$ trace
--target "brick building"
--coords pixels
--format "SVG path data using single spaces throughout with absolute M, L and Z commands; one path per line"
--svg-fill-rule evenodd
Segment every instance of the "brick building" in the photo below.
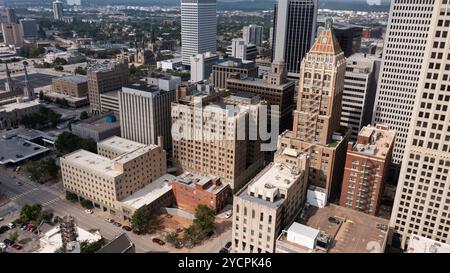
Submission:
M 86 76 L 74 75 L 76 76 L 69 76 L 58 78 L 52 79 L 52 91 L 56 93 L 62 94 L 77 98 L 86 97 L 88 93 L 88 84 Z

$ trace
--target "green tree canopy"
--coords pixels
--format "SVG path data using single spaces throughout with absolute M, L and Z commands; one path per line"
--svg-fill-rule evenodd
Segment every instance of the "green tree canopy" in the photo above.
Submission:
M 90 139 L 84 139 L 77 136 L 70 132 L 63 132 L 58 138 L 55 143 L 55 146 L 58 152 L 62 154 L 67 154 L 77 150 L 83 149 L 95 153 L 97 148 L 96 146 L 96 142 L 94 140 Z

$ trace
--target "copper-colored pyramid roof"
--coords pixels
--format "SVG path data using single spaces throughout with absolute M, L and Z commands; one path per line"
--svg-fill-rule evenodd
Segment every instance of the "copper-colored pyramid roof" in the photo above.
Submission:
M 328 28 L 323 30 L 317 38 L 315 42 L 310 51 L 310 53 L 318 53 L 330 55 L 336 55 L 342 52 L 342 50 L 331 28 Z

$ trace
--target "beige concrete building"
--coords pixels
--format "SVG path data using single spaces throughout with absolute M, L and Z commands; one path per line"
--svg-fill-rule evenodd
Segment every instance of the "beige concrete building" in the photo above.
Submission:
M 424 52 L 424 60 L 417 90 L 417 94 L 412 116 L 397 189 L 390 224 L 395 230 L 395 239 L 400 239 L 401 246 L 406 248 L 412 235 L 422 236 L 446 244 L 450 243 L 450 142 L 450 109 L 449 105 L 450 97 L 450 88 L 449 79 L 450 61 L 448 57 L 450 45 L 450 37 L 448 33 L 450 22 L 450 1 L 435 1 L 429 32 L 429 36 Z
M 233 209 L 232 244 L 232 251 L 235 253 L 271 253 L 275 252 L 275 245 L 277 238 L 285 227 L 292 221 L 305 201 L 306 197 L 309 163 L 309 156 L 304 153 L 301 157 L 301 165 L 297 165 L 287 164 L 283 162 L 273 162 L 260 173 L 244 188 L 234 196 Z
M 264 163 L 263 155 L 261 151 L 258 130 L 259 115 L 264 102 L 260 101 L 259 97 L 244 93 L 230 96 L 223 92 L 216 93 L 212 88 L 204 90 L 191 88 L 187 88 L 187 96 L 180 98 L 178 102 L 172 104 L 173 157 L 176 165 L 182 172 L 191 171 L 203 175 L 214 175 L 220 177 L 224 183 L 228 183 L 235 192 L 248 182 L 262 167 Z M 254 140 L 247 137 L 250 133 L 254 135 Z
M 227 79 L 231 78 L 234 75 L 240 75 L 244 77 L 246 76 L 256 78 L 258 77 L 258 68 L 253 61 L 245 61 L 238 59 L 230 58 L 222 62 L 212 65 L 212 75 L 211 73 L 212 80 L 212 84 L 217 88 L 222 89 L 226 88 Z
M 82 150 L 77 151 L 61 157 L 61 170 L 64 189 L 76 194 L 80 197 L 93 201 L 95 207 L 100 208 L 104 211 L 108 211 L 112 214 L 122 216 L 121 206 L 118 202 L 126 198 L 162 176 L 166 173 L 166 153 L 161 147 L 154 145 L 145 145 L 117 137 L 112 137 L 102 142 L 98 143 L 98 154 Z
M 53 92 L 62 94 L 77 98 L 86 97 L 88 93 L 88 87 L 87 76 L 76 75 L 74 76 L 67 76 L 59 78 L 54 78 L 52 81 L 52 90 Z
M 21 46 L 23 43 L 23 39 L 21 34 L 20 25 L 16 23 L 2 23 L 1 25 L 2 27 L 3 39 L 6 46 Z
M 115 91 L 111 91 L 104 93 L 100 94 L 100 101 L 102 108 L 102 112 L 107 112 L 111 111 L 117 113 L 119 113 L 120 110 L 119 105 L 119 96 L 120 90 L 113 90 Z
M 171 129 L 171 103 L 175 101 L 176 97 L 175 90 L 165 91 L 154 85 L 138 84 L 123 87 L 118 96 L 119 100 L 119 107 L 121 126 L 121 136 L 128 139 L 142 143 L 149 144 L 157 144 L 159 136 L 163 141 L 163 146 L 167 151 L 171 149 L 172 144 Z
M 105 61 L 105 62 L 88 65 L 87 69 L 87 73 L 89 94 L 89 99 L 91 106 L 92 112 L 99 112 L 103 111 L 101 107 L 100 95 L 107 92 L 121 89 L 124 86 L 128 84 L 128 63 L 121 63 L 113 61 Z
M 294 113 L 293 131 L 284 132 L 279 139 L 279 150 L 276 157 L 289 157 L 289 155 L 279 155 L 285 149 L 296 149 L 302 152 L 309 152 L 311 156 L 311 162 L 309 174 L 309 184 L 318 189 L 311 192 L 312 198 L 307 197 L 310 204 L 322 206 L 328 200 L 336 198 L 340 191 L 340 186 L 345 159 L 347 144 L 350 135 L 348 131 L 340 128 L 340 116 L 342 105 L 342 96 L 344 88 L 344 79 L 346 67 L 346 61 L 343 53 L 332 31 L 332 25 L 328 21 L 326 29 L 321 32 L 315 43 L 302 62 L 298 92 L 297 108 Z M 319 191 L 326 194 L 325 200 L 316 200 Z

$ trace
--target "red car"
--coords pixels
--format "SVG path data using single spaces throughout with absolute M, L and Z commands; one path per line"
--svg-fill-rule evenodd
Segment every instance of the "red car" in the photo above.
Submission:
M 153 242 L 158 244 L 162 246 L 163 245 L 165 245 L 165 242 L 160 239 L 156 238 L 153 238 L 152 241 Z
M 141 234 L 139 230 L 133 230 L 132 232 L 137 235 L 140 235 Z

